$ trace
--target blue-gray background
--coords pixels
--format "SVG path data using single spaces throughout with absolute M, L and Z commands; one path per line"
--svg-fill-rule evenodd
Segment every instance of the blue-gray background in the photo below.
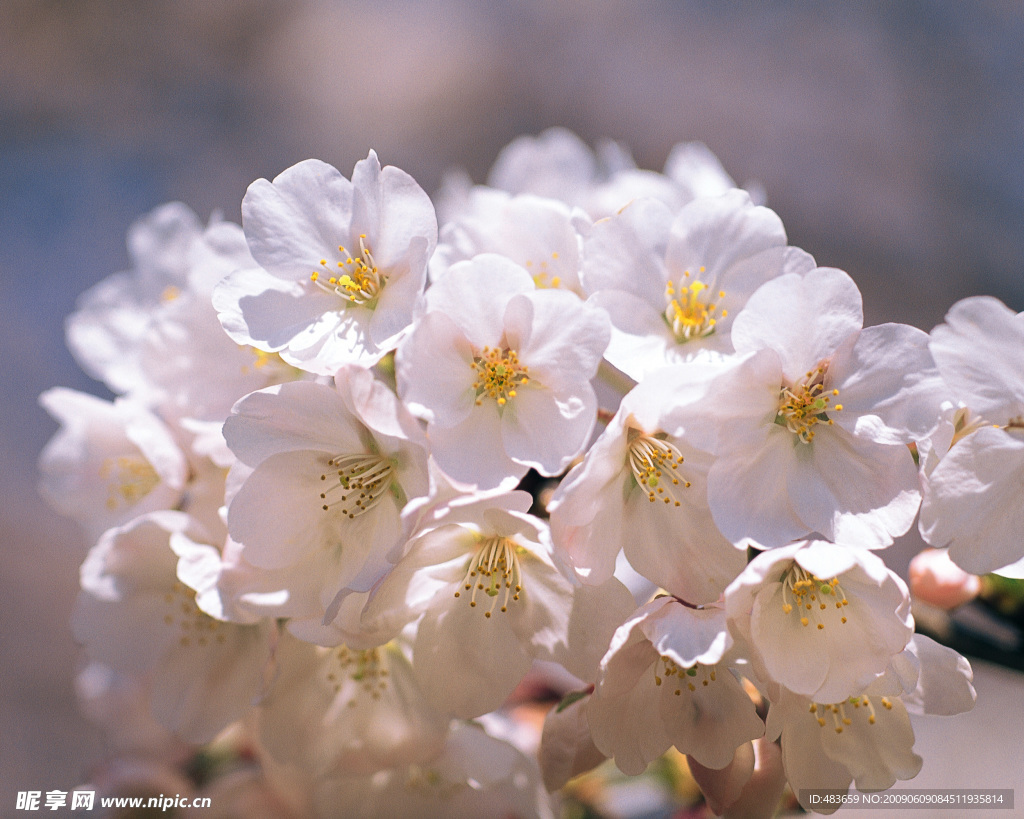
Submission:
M 480 182 L 500 148 L 516 135 L 564 124 L 589 141 L 608 136 L 629 144 L 641 166 L 660 168 L 674 141 L 705 141 L 739 182 L 759 181 L 787 227 L 791 242 L 852 274 L 864 290 L 868 322 L 905 321 L 929 330 L 958 297 L 987 292 L 1024 311 L 1024 9 L 1019 2 L 936 0 L 740 3 L 599 0 L 290 2 L 286 0 L 3 0 L 0 7 L 0 778 L 0 811 L 6 814 L 15 790 L 70 788 L 85 777 L 102 749 L 98 735 L 76 714 L 71 685 L 78 657 L 66 625 L 86 544 L 73 526 L 50 513 L 35 497 L 35 458 L 56 425 L 35 404 L 38 393 L 55 384 L 106 393 L 78 371 L 63 343 L 62 322 L 82 290 L 127 264 L 123 232 L 136 217 L 165 200 L 181 199 L 205 218 L 216 208 L 235 221 L 246 184 L 314 155 L 346 172 L 371 148 L 434 191 L 445 169 L 461 164 Z M 992 758 L 1016 756 L 993 696 L 970 717 L 988 733 Z M 942 729 L 924 729 L 923 743 L 941 744 Z

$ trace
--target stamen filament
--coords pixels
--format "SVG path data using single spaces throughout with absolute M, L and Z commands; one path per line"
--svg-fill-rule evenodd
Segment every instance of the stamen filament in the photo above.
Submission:
M 682 465 L 684 458 L 676 446 L 669 441 L 639 433 L 634 432 L 637 436 L 629 445 L 628 454 L 630 468 L 637 482 L 646 492 L 650 502 L 661 500 L 666 504 L 672 504 L 677 507 L 681 505 L 675 494 L 673 487 L 687 488 L 692 484 L 681 475 L 677 468 Z
M 396 471 L 395 466 L 390 460 L 378 455 L 351 454 L 334 457 L 326 463 L 336 471 L 337 482 L 319 494 L 322 501 L 328 501 L 328 495 L 341 495 L 336 499 L 325 503 L 321 506 L 325 511 L 340 505 L 342 512 L 352 519 L 375 508 L 394 485 Z M 328 481 L 328 472 L 321 475 L 321 481 Z

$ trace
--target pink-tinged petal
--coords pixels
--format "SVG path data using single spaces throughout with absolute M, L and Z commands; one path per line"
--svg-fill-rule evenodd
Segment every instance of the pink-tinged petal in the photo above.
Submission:
M 484 618 L 479 610 L 466 605 L 454 605 L 439 611 L 429 611 L 419 625 L 413 649 L 414 670 L 426 697 L 437 709 L 465 719 L 477 717 L 499 707 L 531 667 L 531 659 L 522 646 L 508 618 L 501 616 Z
M 414 310 L 425 283 L 425 261 L 424 251 L 426 240 L 419 238 L 414 240 L 408 253 L 412 261 L 403 261 L 388 270 L 386 286 L 381 290 L 368 323 L 367 333 L 374 346 L 386 350 L 394 348 L 406 330 L 412 325 Z
M 913 752 L 914 732 L 903 703 L 898 699 L 892 701 L 890 708 L 875 708 L 875 722 L 869 722 L 869 714 L 865 707 L 845 709 L 853 724 L 840 733 L 828 727 L 821 732 L 821 746 L 827 756 L 844 766 L 852 776 L 858 789 L 862 791 L 882 791 L 892 786 L 898 780 L 912 779 L 920 772 L 923 762 L 920 756 Z
M 909 594 L 904 583 L 872 553 L 817 541 L 784 550 L 798 559 L 801 552 L 813 547 L 823 552 L 856 551 L 856 566 L 836 576 L 834 586 L 829 576 L 811 575 L 791 563 L 779 575 L 779 561 L 770 560 L 770 552 L 752 561 L 763 565 L 746 569 L 727 594 L 727 608 L 735 626 L 755 649 L 755 663 L 768 678 L 819 703 L 835 703 L 862 692 L 865 687 L 886 671 L 893 657 L 902 652 L 913 633 L 913 620 L 909 611 Z M 751 597 L 738 592 L 745 586 L 753 589 L 748 620 L 744 610 Z M 824 553 L 811 558 L 811 564 L 829 562 Z
M 597 165 L 594 154 L 582 140 L 568 129 L 553 127 L 536 136 L 520 136 L 503 148 L 491 169 L 487 182 L 489 186 L 515 193 L 532 193 L 553 198 L 561 198 L 568 192 L 577 193 L 589 188 L 597 172 Z
M 369 325 L 376 312 L 364 306 L 353 305 L 343 310 L 325 313 L 313 324 L 297 333 L 280 353 L 281 358 L 294 367 L 319 375 L 330 375 L 344 364 L 353 363 L 366 367 L 373 366 L 390 350 L 376 346 L 369 333 Z
M 187 741 L 199 744 L 209 742 L 228 725 L 245 715 L 255 704 L 263 688 L 264 672 L 271 658 L 270 622 L 260 626 L 230 626 L 231 636 L 222 643 L 212 639 L 205 645 L 175 645 L 164 659 L 159 670 L 152 678 L 151 701 L 154 715 L 162 724 Z
M 670 598 L 659 598 L 664 603 L 656 607 L 653 603 L 646 607 L 650 614 L 642 624 L 641 629 L 661 656 L 667 656 L 680 667 L 690 667 L 696 664 L 707 665 L 716 665 L 734 642 L 729 632 L 725 610 L 720 608 L 692 609 Z
M 827 789 L 845 793 L 852 782 L 852 776 L 844 765 L 824 753 L 822 745 L 825 732 L 834 730 L 831 725 L 819 726 L 816 714 L 809 711 L 810 701 L 785 691 L 784 697 L 771 703 L 768 720 L 769 729 L 775 724 L 782 737 L 781 746 L 782 764 L 791 788 L 806 810 L 826 814 L 834 813 L 841 806 L 838 802 L 833 805 L 809 804 L 809 791 L 816 789 Z
M 494 252 L 506 256 L 527 269 L 539 287 L 557 287 L 579 293 L 580 240 L 576 220 L 578 214 L 561 202 L 530 195 L 512 197 L 503 191 L 479 187 L 470 192 L 467 210 L 442 230 L 442 244 L 430 262 L 435 278 L 440 278 L 454 262 L 470 258 L 482 252 Z
M 571 779 L 594 768 L 605 760 L 605 756 L 594 746 L 586 712 L 587 699 L 575 701 L 564 707 L 559 705 L 549 711 L 545 720 L 538 755 L 546 789 L 552 793 L 560 789 Z
M 57 511 L 73 517 L 96 536 L 112 526 L 120 525 L 141 514 L 174 507 L 180 502 L 187 477 L 188 466 L 169 429 L 154 415 L 133 400 L 120 398 L 111 403 L 87 394 L 61 388 L 53 388 L 40 395 L 40 404 L 63 425 L 40 454 L 40 492 Z
M 667 276 L 664 259 L 673 213 L 664 203 L 651 199 L 636 199 L 612 217 L 598 221 L 584 239 L 582 280 L 586 293 L 593 294 L 606 290 L 630 292 L 657 313 L 663 311 Z
M 352 236 L 364 235 L 371 238 L 374 260 L 380 268 L 388 270 L 403 262 L 407 264 L 414 262 L 420 287 L 425 280 L 426 262 L 435 247 L 437 239 L 437 224 L 433 206 L 428 196 L 409 174 L 394 166 L 381 167 L 375 152 L 371 150 L 367 158 L 356 163 L 352 175 Z M 415 246 L 415 252 L 410 254 L 410 249 Z
M 545 475 L 555 475 L 565 469 L 587 443 L 596 420 L 597 399 L 588 383 L 568 385 L 525 387 L 506 405 L 500 419 L 500 433 L 505 453 L 516 462 L 535 469 Z M 486 399 L 484 405 L 496 405 Z
M 242 202 L 243 227 L 253 256 L 261 266 L 277 276 L 301 282 L 306 281 L 325 255 L 336 256 L 337 246 L 348 241 L 353 203 L 352 184 L 333 167 L 319 160 L 309 159 L 289 168 L 276 177 L 272 183 L 262 178 L 251 184 Z
M 503 613 L 496 611 L 492 618 L 508 616 L 512 628 L 521 644 L 530 647 L 532 655 L 540 659 L 564 663 L 570 656 L 567 646 L 570 616 L 574 601 L 574 587 L 550 563 L 531 554 L 523 554 L 519 560 L 522 590 L 520 600 L 508 602 L 508 611 Z M 593 662 L 594 672 L 612 634 L 621 621 L 620 617 L 610 628 L 597 627 L 593 636 L 596 642 L 604 642 Z M 589 666 L 587 658 L 582 658 L 582 665 Z M 623 614 L 627 615 L 633 609 L 631 605 Z
M 363 450 L 365 446 L 357 425 L 343 401 L 332 387 L 313 382 L 293 382 L 279 385 L 252 393 L 239 401 L 224 425 L 224 437 L 236 458 L 253 467 L 271 455 L 296 449 L 317 450 L 331 455 Z
M 474 348 L 460 327 L 446 313 L 434 312 L 426 315 L 419 321 L 411 335 L 404 340 L 396 353 L 396 372 L 399 394 L 413 412 L 440 427 L 452 427 L 464 422 L 475 409 L 476 392 L 473 385 L 478 373 L 474 365 Z
M 886 324 L 866 328 L 838 349 L 829 366 L 826 378 L 826 388 L 838 388 L 839 394 L 832 403 L 842 403 L 843 410 L 829 413 L 837 425 L 882 444 L 906 444 L 920 439 L 929 433 L 938 420 L 943 402 L 951 400 L 950 393 L 935 367 L 928 349 L 928 334 L 907 325 Z
M 1024 530 L 1024 496 L 1021 491 L 1024 480 L 1024 439 L 1002 429 L 982 427 L 954 445 L 939 463 L 926 482 L 920 522 L 922 534 L 931 545 L 939 547 L 949 545 L 949 556 L 960 567 L 974 574 L 983 574 L 1012 564 L 1024 555 L 1021 534 Z
M 817 266 L 813 256 L 800 248 L 789 246 L 785 250 L 782 267 L 781 274 L 795 273 L 802 276 L 807 274 L 814 270 Z
M 659 661 L 657 653 L 639 630 L 626 623 L 615 636 L 625 635 L 630 639 L 615 642 L 602 662 L 602 675 L 596 690 L 587 703 L 587 716 L 595 745 L 604 755 L 614 758 L 617 766 L 627 775 L 637 775 L 643 772 L 648 764 L 667 750 L 671 742 L 656 704 L 658 689 L 655 684 L 655 663 Z
M 495 402 L 488 400 L 475 407 L 463 421 L 449 428 L 433 425 L 428 428 L 428 437 L 431 442 L 433 456 L 442 469 L 456 480 L 477 485 L 481 489 L 492 489 L 512 480 L 516 482 L 527 472 L 529 464 L 516 462 L 507 454 L 503 444 L 504 425 Z
M 566 291 L 546 289 L 517 295 L 509 300 L 504 319 L 506 336 L 509 347 L 517 351 L 520 362 L 529 368 L 530 377 L 545 384 L 561 386 L 590 379 L 595 374 L 609 340 L 609 324 L 606 314 L 583 303 L 574 295 Z
M 172 202 L 160 206 L 131 225 L 127 237 L 128 252 L 139 274 L 144 278 L 160 278 L 166 283 L 183 283 L 188 252 L 195 238 L 203 232 L 203 225 L 192 210 L 180 202 Z
M 785 478 L 798 464 L 796 446 L 802 446 L 796 438 L 782 427 L 773 427 L 765 431 L 762 447 L 751 450 L 739 450 L 720 457 L 712 464 L 708 474 L 708 501 L 714 521 L 724 536 L 735 545 L 743 545 L 748 538 L 767 548 L 781 546 L 812 531 L 796 512 Z
M 941 373 L 958 398 L 973 410 L 993 422 L 1004 423 L 1012 418 L 1024 415 L 1024 372 L 1020 364 L 1021 352 L 1024 348 L 1024 314 L 1016 314 L 999 300 L 989 296 L 979 296 L 958 301 L 947 314 L 946 322 L 933 329 L 931 336 L 930 348 Z
M 685 672 L 665 680 L 660 692 L 659 711 L 673 745 L 682 753 L 689 755 L 706 767 L 722 769 L 732 761 L 737 748 L 764 735 L 765 725 L 757 714 L 753 702 L 737 680 L 725 666 L 714 668 L 699 667 L 692 678 Z
M 784 476 L 793 509 L 804 523 L 807 531 L 817 531 L 830 540 L 868 548 L 879 548 L 889 545 L 894 537 L 905 533 L 912 524 L 920 502 L 918 475 L 911 453 L 905 446 L 877 444 L 850 434 L 839 427 L 823 428 L 811 444 L 802 444 L 794 436 L 796 456 Z
M 568 623 L 565 655 L 556 655 L 555 659 L 574 675 L 583 680 L 595 680 L 598 674 L 600 663 L 608 648 L 611 640 L 619 625 L 626 620 L 635 608 L 634 598 L 625 585 L 613 577 L 598 585 L 577 586 L 572 593 L 572 606 Z
M 761 286 L 751 297 L 742 311 L 735 319 L 732 330 L 732 341 L 737 353 L 750 352 L 765 348 L 774 349 L 782 359 L 784 376 L 793 383 L 802 380 L 806 371 L 831 356 L 845 339 L 862 328 L 863 320 L 861 296 L 853 280 L 843 271 L 831 268 L 819 268 L 803 276 L 793 273 L 778 277 Z
M 169 629 L 155 631 L 151 628 L 160 624 L 167 609 L 162 590 L 136 594 L 127 602 L 102 600 L 86 591 L 80 593 L 70 622 L 76 642 L 84 645 L 90 658 L 110 666 L 119 672 L 133 676 L 142 676 L 153 668 L 179 635 Z
M 429 288 L 425 298 L 426 313 L 443 312 L 454 322 L 478 352 L 485 346 L 503 347 L 504 317 L 508 301 L 517 294 L 533 291 L 536 287 L 528 272 L 510 260 L 495 254 L 482 254 L 468 261 L 454 264 L 447 274 Z
M 821 578 L 829 578 L 843 574 L 858 566 L 866 566 L 865 572 L 880 585 L 887 576 L 888 572 L 883 562 L 874 556 L 854 549 L 838 548 L 832 542 L 818 541 L 806 541 L 793 553 L 794 561 L 805 570 Z
M 629 479 L 625 465 L 627 454 L 626 439 L 620 430 L 613 435 L 608 428 L 591 448 L 583 463 L 572 469 L 559 485 L 548 507 L 553 538 L 556 548 L 564 554 L 580 578 L 588 584 L 600 584 L 612 577 L 623 542 L 623 499 Z
M 678 383 L 685 388 L 688 400 L 669 412 L 663 422 L 671 432 L 684 431 L 688 442 L 703 451 L 721 455 L 727 454 L 745 458 L 748 452 L 761 450 L 766 438 L 774 436 L 785 428 L 776 426 L 775 421 L 779 411 L 779 396 L 782 383 L 781 360 L 774 350 L 766 349 L 740 360 L 733 366 L 725 365 L 719 374 L 715 375 L 715 365 L 701 365 L 700 369 L 688 366 L 678 370 Z M 675 376 L 665 378 L 667 383 L 677 380 Z
M 921 634 L 915 634 L 908 647 L 920 661 L 920 673 L 915 689 L 901 697 L 909 713 L 950 716 L 966 712 L 974 707 L 977 695 L 973 684 L 973 671 L 968 660 L 955 651 Z

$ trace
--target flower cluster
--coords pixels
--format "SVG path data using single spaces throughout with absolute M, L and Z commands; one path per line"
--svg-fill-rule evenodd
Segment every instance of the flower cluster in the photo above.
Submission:
M 131 268 L 88 290 L 68 324 L 68 344 L 83 368 L 118 395 L 112 402 L 57 388 L 40 399 L 62 426 L 41 456 L 42 491 L 58 510 L 77 519 L 96 542 L 84 563 L 72 629 L 91 660 L 81 686 L 87 707 L 112 729 L 112 748 L 133 776 L 178 776 L 180 759 L 205 744 L 205 787 L 225 814 L 255 803 L 272 816 L 554 816 L 553 791 L 606 758 L 635 775 L 674 745 L 717 810 L 761 802 L 768 817 L 783 787 L 882 790 L 920 770 L 908 713 L 955 714 L 975 701 L 968 661 L 915 632 L 907 587 L 878 554 L 913 525 L 969 572 L 1023 571 L 1024 319 L 990 297 L 961 301 L 931 335 L 899 323 L 864 328 L 860 293 L 850 276 L 789 245 L 780 217 L 734 184 L 703 145 L 677 145 L 663 173 L 639 170 L 617 145 L 595 155 L 573 135 L 558 129 L 508 145 L 484 187 L 449 182 L 434 202 L 409 175 L 369 154 L 348 177 L 313 159 L 248 187 L 240 226 L 216 220 L 204 227 L 184 205 L 164 205 L 130 230 Z M 541 688 L 566 699 L 549 713 L 541 740 L 510 720 L 513 707 Z M 230 746 L 234 766 L 214 765 Z

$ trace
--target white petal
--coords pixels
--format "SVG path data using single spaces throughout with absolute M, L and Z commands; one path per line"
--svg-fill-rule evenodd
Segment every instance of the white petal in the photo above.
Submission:
M 933 546 L 950 545 L 950 558 L 962 568 L 974 574 L 981 574 L 998 569 L 1021 559 L 1024 548 L 1020 535 L 1024 528 L 1024 500 L 1020 488 L 1024 482 L 1024 441 L 1001 429 L 983 427 L 959 442 L 944 456 L 927 481 L 921 516 L 921 530 L 926 540 Z
M 491 489 L 502 485 L 511 478 L 517 481 L 527 472 L 528 465 L 515 461 L 507 454 L 503 445 L 503 423 L 495 402 L 487 400 L 479 406 L 475 406 L 465 420 L 450 428 L 432 425 L 428 429 L 428 436 L 431 442 L 433 456 L 442 469 L 458 481 L 475 484 L 481 489 Z
M 236 456 L 245 463 L 254 466 L 271 455 L 296 449 L 319 450 L 333 455 L 363 450 L 364 446 L 355 420 L 336 391 L 325 385 L 312 382 L 293 382 L 272 387 L 252 393 L 239 401 L 224 426 L 225 439 Z
M 990 296 L 979 296 L 958 301 L 947 314 L 946 322 L 932 330 L 930 347 L 939 369 L 958 397 L 974 410 L 994 422 L 1004 423 L 1010 419 L 1024 414 L 1024 374 L 1020 365 L 1020 354 L 1024 347 L 1024 315 L 1016 314 L 1000 301 Z
M 905 446 L 877 444 L 853 435 L 838 427 L 824 427 L 811 444 L 796 443 L 796 455 L 785 475 L 792 507 L 809 531 L 818 531 L 830 540 L 868 548 L 879 548 L 889 545 L 894 537 L 905 533 L 912 525 L 920 500 L 917 471 L 910 452 Z
M 518 395 L 510 399 L 501 416 L 501 439 L 506 453 L 514 461 L 534 468 L 544 475 L 555 475 L 564 470 L 586 445 L 596 420 L 597 404 L 596 397 L 588 383 L 563 385 L 557 382 L 553 387 L 528 385 L 518 390 Z
M 886 324 L 867 328 L 840 347 L 829 366 L 826 388 L 838 388 L 839 394 L 833 403 L 841 403 L 844 410 L 830 413 L 836 424 L 879 443 L 906 444 L 924 437 L 936 424 L 942 403 L 949 400 L 948 389 L 938 374 L 928 350 L 928 336 L 916 328 L 899 324 Z
M 468 719 L 493 710 L 503 702 L 529 669 L 531 661 L 513 630 L 509 619 L 502 616 L 484 617 L 479 607 L 474 609 L 461 601 L 452 601 L 458 605 L 451 605 L 440 611 L 428 613 L 420 623 L 413 651 L 413 661 L 416 674 L 428 699 L 440 710 Z
M 396 371 L 399 394 L 413 412 L 440 426 L 451 427 L 463 422 L 474 409 L 476 396 L 473 386 L 477 373 L 474 364 L 475 350 L 458 325 L 446 313 L 436 312 L 425 315 L 400 346 L 396 355 Z
M 276 177 L 272 183 L 262 178 L 251 184 L 242 202 L 243 225 L 252 255 L 261 266 L 277 276 L 296 281 L 305 281 L 316 270 L 322 257 L 336 253 L 337 246 L 349 241 L 352 215 L 352 184 L 333 167 L 319 160 L 309 159 L 289 168 Z
M 794 447 L 802 445 L 784 428 L 774 426 L 766 430 L 761 447 L 752 451 L 740 450 L 718 458 L 708 472 L 708 501 L 715 523 L 724 536 L 735 545 L 742 545 L 745 539 L 752 539 L 767 547 L 780 546 L 812 531 L 796 512 L 793 499 L 784 477 L 797 468 L 798 458 Z
M 733 324 L 732 341 L 737 352 L 749 352 L 767 347 L 775 350 L 782 358 L 784 375 L 791 381 L 801 380 L 806 371 L 830 356 L 848 336 L 859 331 L 863 323 L 861 296 L 852 279 L 842 271 L 830 268 L 819 268 L 803 276 L 793 273 L 773 279 L 755 291 Z
M 534 290 L 535 286 L 528 272 L 510 260 L 495 254 L 482 254 L 473 259 L 453 265 L 447 274 L 429 288 L 426 295 L 426 309 L 428 313 L 438 311 L 444 313 L 455 323 L 478 352 L 485 346 L 502 347 L 506 305 L 514 295 Z
M 579 301 L 574 295 L 565 291 L 546 289 L 520 294 L 509 299 L 504 319 L 508 346 L 517 351 L 521 363 L 529 367 L 531 379 L 535 378 L 544 384 L 566 386 L 570 383 L 588 380 L 594 376 L 609 340 L 609 323 L 605 313 Z

